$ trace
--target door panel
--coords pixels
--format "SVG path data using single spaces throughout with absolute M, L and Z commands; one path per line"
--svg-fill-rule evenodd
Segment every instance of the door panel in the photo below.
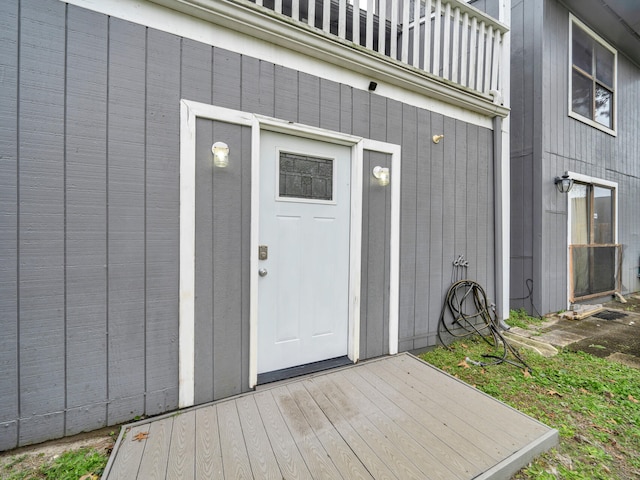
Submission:
M 258 374 L 346 355 L 348 347 L 349 249 L 350 214 L 350 147 L 270 132 L 262 132 L 261 137 L 259 243 L 268 247 L 267 259 L 259 260 L 259 267 L 263 272 L 258 285 Z

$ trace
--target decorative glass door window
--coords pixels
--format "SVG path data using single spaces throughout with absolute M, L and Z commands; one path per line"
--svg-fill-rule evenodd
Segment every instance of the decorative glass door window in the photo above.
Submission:
M 280 151 L 278 167 L 278 196 L 280 200 L 290 199 L 323 202 L 333 202 L 334 182 L 334 159 L 318 157 L 288 152 Z

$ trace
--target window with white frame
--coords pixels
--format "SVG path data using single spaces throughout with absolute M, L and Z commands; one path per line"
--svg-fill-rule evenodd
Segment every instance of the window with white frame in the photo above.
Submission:
M 570 88 L 569 115 L 583 122 L 615 135 L 617 52 L 594 32 L 576 18 L 571 15 L 570 20 L 570 69 L 569 82 Z

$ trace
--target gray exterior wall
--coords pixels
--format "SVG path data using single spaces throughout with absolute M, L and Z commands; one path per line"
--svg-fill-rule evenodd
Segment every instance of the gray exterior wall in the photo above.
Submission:
M 337 83 L 52 0 L 8 0 L 0 3 L 0 280 L 0 450 L 123 422 L 139 415 L 152 415 L 178 408 L 179 139 L 179 100 L 183 98 L 270 116 L 402 145 L 402 169 L 400 279 L 400 351 L 433 345 L 443 297 L 451 281 L 452 260 L 461 253 L 470 261 L 469 275 L 494 296 L 492 131 Z M 197 175 L 196 401 L 207 401 L 247 390 L 248 366 L 250 189 L 250 136 L 245 128 L 204 120 L 197 123 L 198 150 L 208 149 L 213 138 L 223 134 L 239 157 L 223 175 Z M 390 193 L 369 180 L 364 182 L 361 352 L 366 358 L 388 353 L 388 324 Z M 365 152 L 365 181 L 373 165 L 389 163 L 387 156 Z M 430 141 L 433 133 L 446 135 L 437 146 Z
M 629 60 L 623 51 L 618 50 L 617 115 L 617 137 L 612 136 L 568 116 L 569 11 L 555 0 L 513 1 L 512 10 L 512 64 L 511 165 L 512 179 L 511 228 L 511 286 L 512 308 L 532 309 L 528 298 L 527 279 L 533 279 L 533 303 L 541 314 L 567 308 L 567 196 L 557 192 L 552 180 L 566 170 L 618 183 L 618 243 L 623 244 L 622 290 L 626 293 L 640 290 L 637 268 L 640 251 L 640 217 L 636 214 L 640 201 L 640 142 L 637 135 L 640 130 L 640 67 Z M 588 25 L 606 40 L 606 32 L 599 31 L 597 25 Z

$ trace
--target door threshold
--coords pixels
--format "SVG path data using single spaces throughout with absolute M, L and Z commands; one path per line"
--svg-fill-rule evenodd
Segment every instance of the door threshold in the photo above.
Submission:
M 334 368 L 349 365 L 353 363 L 347 356 L 343 356 L 335 358 L 287 368 L 258 374 L 257 381 L 257 385 L 262 385 L 287 379 L 331 369 Z

